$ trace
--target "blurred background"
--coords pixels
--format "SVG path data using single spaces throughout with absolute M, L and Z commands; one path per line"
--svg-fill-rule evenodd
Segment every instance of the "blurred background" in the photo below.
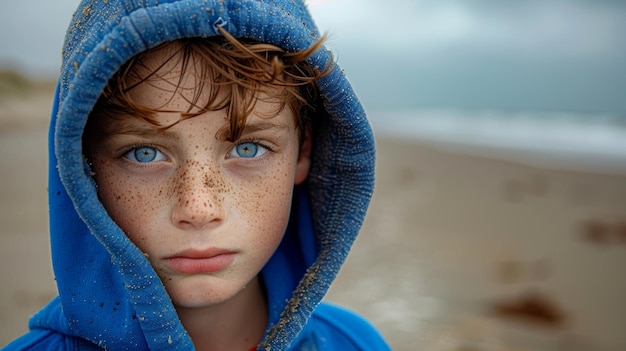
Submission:
M 578 350 L 626 351 L 626 273 L 626 85 L 626 2 L 604 0 L 309 0 L 310 9 L 320 28 L 330 34 L 329 44 L 369 113 L 378 141 L 377 187 L 363 231 L 327 299 L 346 304 L 369 318 L 387 337 L 395 350 L 459 351 L 464 350 Z M 24 0 L 3 3 L 0 19 L 0 186 L 0 345 L 25 332 L 27 318 L 55 294 L 48 249 L 46 191 L 46 128 L 64 33 L 78 0 Z

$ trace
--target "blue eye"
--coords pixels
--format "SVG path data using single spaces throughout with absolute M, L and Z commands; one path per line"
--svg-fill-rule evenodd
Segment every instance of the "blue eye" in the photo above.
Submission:
M 152 162 L 157 161 L 166 160 L 166 157 L 157 149 L 153 147 L 144 146 L 138 147 L 131 150 L 127 152 L 124 156 L 130 160 L 135 162 L 144 163 Z
M 268 149 L 262 146 L 257 143 L 251 142 L 244 142 L 234 146 L 228 154 L 229 157 L 250 158 L 258 157 L 266 153 Z

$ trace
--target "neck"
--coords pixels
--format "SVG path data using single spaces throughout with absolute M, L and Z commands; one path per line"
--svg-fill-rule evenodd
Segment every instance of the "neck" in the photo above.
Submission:
M 252 282 L 236 296 L 230 300 L 218 305 L 200 308 L 191 308 L 177 307 L 177 313 L 183 325 L 189 334 L 197 351 L 205 350 L 218 351 L 224 350 L 233 351 L 247 351 L 257 345 L 264 333 L 268 319 L 267 303 L 264 292 L 259 279 L 255 278 Z

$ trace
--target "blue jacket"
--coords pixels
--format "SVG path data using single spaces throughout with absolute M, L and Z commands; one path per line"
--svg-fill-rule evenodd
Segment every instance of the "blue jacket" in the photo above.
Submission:
M 75 14 L 67 32 L 63 53 L 63 61 L 54 104 L 50 131 L 49 196 L 52 259 L 59 295 L 29 320 L 30 332 L 8 345 L 6 350 L 29 349 L 193 350 L 193 344 L 183 327 L 163 286 L 146 258 L 104 211 L 82 156 L 81 138 L 87 117 L 110 77 L 129 57 L 165 42 L 184 37 L 203 37 L 219 35 L 215 26 L 221 25 L 236 37 L 252 38 L 291 50 L 306 49 L 320 36 L 304 4 L 294 0 L 83 0 Z M 294 191 L 294 207 L 284 240 L 261 274 L 268 296 L 270 319 L 258 350 L 387 350 L 388 346 L 367 321 L 342 308 L 321 301 L 339 270 L 362 224 L 374 185 L 374 139 L 363 109 L 341 69 L 337 68 L 317 82 L 329 117 L 319 122 L 308 180 Z M 310 59 L 312 66 L 324 67 L 332 57 L 325 47 Z

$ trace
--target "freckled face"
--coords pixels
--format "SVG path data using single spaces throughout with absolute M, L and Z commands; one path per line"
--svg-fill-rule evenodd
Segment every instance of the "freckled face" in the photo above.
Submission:
M 206 307 L 233 300 L 254 279 L 278 246 L 283 236 L 289 216 L 293 186 L 307 178 L 309 160 L 307 152 L 299 153 L 300 143 L 293 113 L 287 108 L 274 117 L 266 117 L 277 111 L 277 105 L 270 99 L 260 99 L 240 139 L 232 143 L 218 136 L 228 122 L 224 111 L 212 111 L 185 120 L 164 131 L 158 131 L 156 127 L 135 117 L 126 117 L 123 122 L 102 116 L 103 136 L 87 142 L 101 201 L 113 219 L 134 243 L 145 253 L 163 282 L 175 305 L 182 307 Z M 168 111 L 187 111 L 187 98 L 163 91 L 178 83 L 178 78 L 173 76 L 150 84 L 142 84 L 133 90 L 133 98 L 144 105 L 158 107 Z M 158 113 L 157 119 L 163 126 L 178 120 L 179 113 Z

